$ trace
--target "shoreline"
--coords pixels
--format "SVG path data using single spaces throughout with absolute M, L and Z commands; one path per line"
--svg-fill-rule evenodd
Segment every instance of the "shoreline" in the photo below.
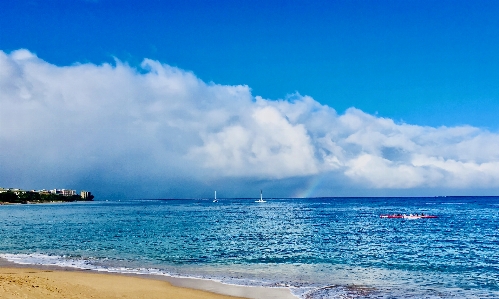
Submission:
M 50 265 L 19 264 L 0 258 L 0 298 L 15 298 L 24 291 L 32 295 L 37 294 L 35 298 L 52 298 L 55 292 L 45 296 L 37 290 L 44 290 L 65 289 L 59 285 L 75 285 L 84 286 L 77 297 L 85 298 L 85 289 L 89 290 L 88 298 L 123 298 L 116 295 L 105 295 L 109 292 L 120 292 L 111 285 L 126 285 L 128 291 L 139 291 L 145 293 L 143 297 L 132 296 L 136 298 L 156 298 L 156 291 L 150 293 L 141 286 L 150 285 L 155 290 L 162 289 L 157 294 L 163 294 L 163 299 L 167 293 L 174 297 L 167 298 L 186 298 L 229 299 L 297 299 L 288 288 L 275 288 L 233 285 L 207 279 L 168 276 L 151 274 L 137 274 L 108 272 Z M 26 283 L 16 284 L 16 277 L 23 277 L 24 281 L 33 281 L 33 284 Z M 33 286 L 41 280 L 49 281 L 41 288 Z M 91 293 L 98 288 L 103 295 Z M 64 292 L 73 292 L 72 288 L 66 288 Z M 62 294 L 64 298 L 72 297 Z M 8 297 L 8 296 L 17 294 L 16 296 Z M 9 287 L 12 294 L 9 294 Z

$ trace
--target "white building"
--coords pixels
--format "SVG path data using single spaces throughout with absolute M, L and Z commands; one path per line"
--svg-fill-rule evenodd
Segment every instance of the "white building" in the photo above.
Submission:
M 69 196 L 76 195 L 76 190 L 63 189 L 61 190 L 62 192 L 61 194 L 64 196 Z
M 82 190 L 80 194 L 81 198 L 83 199 L 87 199 L 91 194 L 91 192 L 86 191 Z

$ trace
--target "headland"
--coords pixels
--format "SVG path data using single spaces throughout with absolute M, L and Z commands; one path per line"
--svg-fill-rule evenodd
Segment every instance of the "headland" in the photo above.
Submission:
M 36 203 L 59 202 L 89 201 L 92 201 L 94 197 L 89 191 L 81 190 L 80 194 L 76 194 L 76 190 L 68 189 L 54 189 L 48 190 L 44 189 L 40 190 L 25 190 L 17 188 L 10 188 L 6 189 L 0 187 L 0 204 L 23 204 Z

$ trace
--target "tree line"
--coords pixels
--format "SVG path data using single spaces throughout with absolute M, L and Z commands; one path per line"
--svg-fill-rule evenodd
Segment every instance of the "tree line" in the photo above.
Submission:
M 84 199 L 79 195 L 65 196 L 57 194 L 43 194 L 36 192 L 23 192 L 18 195 L 10 190 L 6 192 L 0 193 L 0 202 L 7 203 L 19 203 L 23 204 L 32 203 L 57 202 L 63 202 L 86 201 L 93 201 L 94 196 L 90 194 L 88 198 Z

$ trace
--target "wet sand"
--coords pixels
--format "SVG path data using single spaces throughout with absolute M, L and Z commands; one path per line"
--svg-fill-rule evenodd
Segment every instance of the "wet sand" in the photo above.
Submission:
M 142 299 L 171 298 L 186 299 L 190 298 L 223 299 L 248 298 L 253 299 L 297 299 L 287 289 L 277 288 L 250 287 L 230 285 L 208 280 L 150 275 L 131 275 L 107 273 L 50 266 L 17 265 L 4 260 L 0 262 L 0 298 L 10 299 L 19 298 L 35 298 L 40 299 L 57 298 L 88 298 L 99 299 L 132 298 Z

